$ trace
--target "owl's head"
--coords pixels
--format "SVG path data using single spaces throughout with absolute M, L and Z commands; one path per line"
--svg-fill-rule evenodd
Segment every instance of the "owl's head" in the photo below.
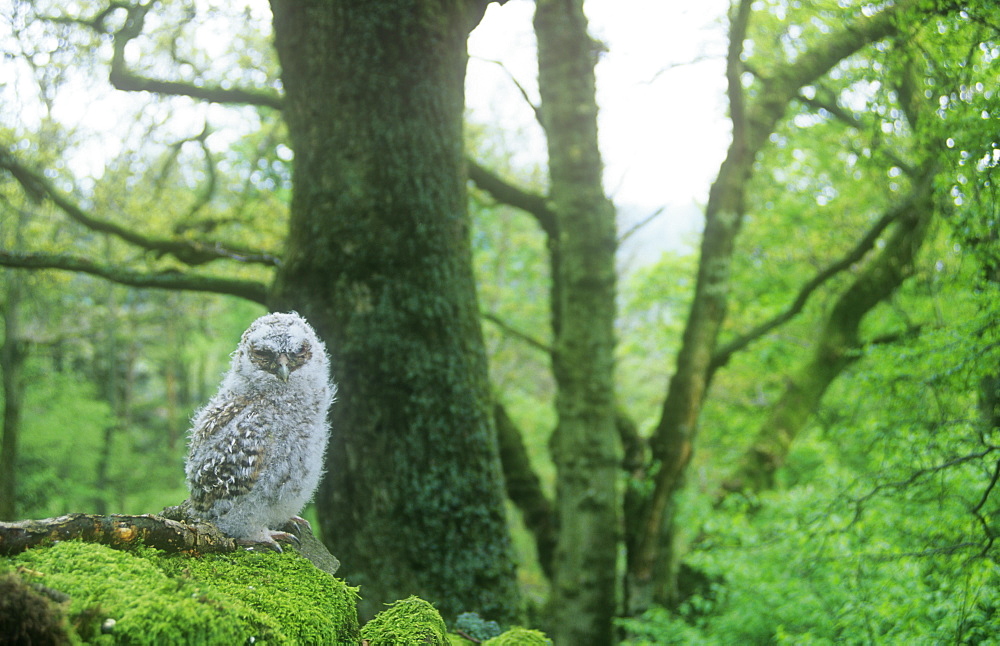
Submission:
M 234 363 L 244 375 L 267 381 L 274 379 L 286 384 L 293 374 L 308 367 L 321 367 L 326 365 L 325 348 L 307 321 L 296 313 L 274 313 L 263 316 L 254 321 L 243 335 L 239 346 L 234 356 Z

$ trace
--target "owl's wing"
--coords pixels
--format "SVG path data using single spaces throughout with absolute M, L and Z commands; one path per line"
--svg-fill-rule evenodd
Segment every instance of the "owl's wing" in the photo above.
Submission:
M 191 500 L 196 510 L 206 511 L 218 500 L 231 498 L 248 492 L 256 482 L 263 462 L 264 445 L 252 427 L 254 415 L 250 398 L 238 397 L 220 405 L 206 409 L 199 417 L 199 422 L 193 433 L 192 444 L 196 447 L 201 460 L 189 475 L 192 493 Z

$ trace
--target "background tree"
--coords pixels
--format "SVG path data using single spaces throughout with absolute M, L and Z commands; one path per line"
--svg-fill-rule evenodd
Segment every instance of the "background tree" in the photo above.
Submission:
M 332 371 L 339 376 L 339 405 L 333 408 L 329 471 L 320 494 L 323 534 L 344 563 L 344 574 L 365 588 L 365 611 L 373 615 L 382 603 L 416 593 L 435 601 L 448 617 L 470 608 L 505 621 L 514 618 L 517 596 L 502 500 L 502 488 L 473 274 L 462 167 L 465 41 L 484 8 L 478 3 L 454 2 L 436 6 L 407 2 L 375 11 L 346 3 L 272 3 L 285 97 L 284 113 L 296 155 L 289 238 L 271 299 L 280 308 L 298 307 L 331 343 Z M 317 106 L 336 106 L 337 118 L 316 118 Z
M 553 563 L 553 589 L 550 633 L 561 644 L 609 644 L 615 600 L 619 497 L 615 413 L 614 350 L 616 229 L 614 207 L 605 195 L 602 183 L 603 166 L 598 146 L 594 70 L 599 44 L 589 36 L 582 0 L 570 3 L 544 0 L 536 4 L 534 26 L 538 44 L 540 118 L 548 143 L 551 208 L 555 233 L 550 239 L 552 283 L 553 372 L 557 386 L 555 404 L 558 420 L 550 444 L 557 471 L 556 506 L 558 533 Z
M 288 239 L 273 288 L 265 289 L 266 274 L 232 278 L 159 268 L 146 272 L 127 265 L 39 252 L 6 254 L 7 264 L 74 269 L 127 284 L 213 291 L 241 296 L 280 309 L 298 308 L 328 341 L 340 394 L 332 421 L 336 431 L 330 450 L 330 480 L 321 493 L 321 526 L 345 565 L 344 573 L 366 588 L 364 613 L 373 614 L 383 603 L 414 593 L 433 599 L 447 616 L 471 609 L 509 622 L 518 605 L 509 545 L 469 249 L 465 189 L 461 174 L 465 39 L 485 8 L 481 2 L 457 2 L 432 8 L 404 2 L 393 11 L 275 2 L 273 9 L 285 97 L 268 87 L 246 90 L 211 81 L 212 61 L 177 53 L 184 40 L 174 28 L 190 19 L 195 7 L 153 16 L 151 4 L 97 6 L 75 16 L 38 6 L 39 16 L 62 29 L 84 27 L 111 43 L 110 80 L 118 89 L 283 109 L 295 158 Z M 222 260 L 273 267 L 279 264 L 273 253 L 229 240 L 212 244 L 190 232 L 217 230 L 203 215 L 217 184 L 218 168 L 202 137 L 193 139 L 205 152 L 206 172 L 186 218 L 164 234 L 142 234 L 136 228 L 96 217 L 8 151 L 1 165 L 25 186 L 52 200 L 82 225 L 192 267 Z M 162 80 L 149 73 L 156 65 L 130 61 L 129 46 L 149 46 L 144 30 L 151 19 L 166 27 L 154 33 L 172 44 L 171 67 L 196 79 Z M 338 105 L 335 118 L 316 118 L 321 106 Z M 387 40 L 387 34 L 411 34 L 403 39 Z M 331 145 L 344 154 L 328 155 Z M 240 222 L 237 212 L 224 218 Z

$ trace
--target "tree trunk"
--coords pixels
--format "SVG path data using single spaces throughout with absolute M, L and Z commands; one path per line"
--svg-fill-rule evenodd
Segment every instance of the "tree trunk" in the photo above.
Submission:
M 760 86 L 749 96 L 741 85 L 746 68 L 743 62 L 743 47 L 751 12 L 752 0 L 741 0 L 735 7 L 730 29 L 730 45 L 726 60 L 733 140 L 709 195 L 694 298 L 686 323 L 675 371 L 671 379 L 658 424 L 650 443 L 654 462 L 658 467 L 650 496 L 630 503 L 630 512 L 639 515 L 626 524 L 638 530 L 638 536 L 629 536 L 626 543 L 636 547 L 627 554 L 626 611 L 629 615 L 641 613 L 655 603 L 670 606 L 676 602 L 676 554 L 674 548 L 673 498 L 683 485 L 684 476 L 693 452 L 701 410 L 713 372 L 713 358 L 726 312 L 733 250 L 744 215 L 745 192 L 753 169 L 754 159 L 800 90 L 824 75 L 837 63 L 869 43 L 892 34 L 897 28 L 896 16 L 912 2 L 904 2 L 867 16 L 863 14 L 845 23 L 844 28 L 826 35 L 807 51 L 758 79 Z
M 5 298 L 0 302 L 3 306 L 4 336 L 0 351 L 0 372 L 4 401 L 2 436 L 0 443 L 0 520 L 15 520 L 17 512 L 17 461 L 24 392 L 24 378 L 22 370 L 27 357 L 28 342 L 20 336 L 20 304 L 22 299 L 23 279 L 17 272 L 7 271 L 4 282 L 6 289 Z M 14 226 L 13 243 L 16 249 L 22 245 L 29 212 L 22 208 Z
M 636 548 L 628 553 L 627 606 L 629 614 L 639 614 L 655 602 L 669 605 L 674 597 L 674 560 L 671 554 L 673 539 L 673 497 L 683 484 L 683 476 L 692 455 L 699 417 L 708 386 L 712 357 L 726 312 L 733 249 L 744 214 L 744 195 L 755 151 L 749 147 L 742 86 L 740 82 L 742 45 L 749 17 L 750 1 L 743 0 L 731 26 L 727 69 L 733 126 L 733 142 L 709 193 L 694 300 L 686 324 L 674 374 L 671 378 L 658 425 L 651 440 L 652 456 L 660 464 L 652 495 L 644 504 L 632 503 L 641 520 L 635 523 L 640 535 L 628 540 Z
M 462 136 L 467 35 L 484 5 L 456 0 L 426 3 L 406 0 L 379 2 L 273 0 L 274 28 L 286 96 L 284 112 L 294 150 L 294 188 L 288 245 L 271 297 L 272 307 L 298 309 L 326 340 L 339 393 L 331 411 L 332 433 L 327 459 L 327 475 L 317 496 L 323 538 L 343 563 L 342 576 L 362 588 L 361 616 L 370 617 L 388 602 L 416 594 L 433 602 L 448 620 L 467 610 L 504 622 L 515 618 L 518 594 L 503 503 L 503 489 L 471 261 Z
M 604 194 L 602 182 L 603 163 L 598 149 L 594 67 L 599 45 L 589 37 L 582 1 L 538 0 L 534 23 L 538 43 L 539 87 L 542 100 L 541 116 L 548 140 L 551 199 L 557 222 L 558 262 L 553 265 L 555 337 L 552 368 L 558 385 L 556 400 L 558 422 L 552 441 L 552 452 L 557 471 L 557 514 L 559 531 L 555 555 L 550 633 L 557 644 L 611 644 L 615 610 L 617 542 L 620 536 L 618 488 L 619 470 L 613 373 L 615 298 L 615 264 L 616 237 L 614 208 Z
M 494 405 L 494 419 L 498 434 L 499 446 L 507 496 L 521 511 L 525 525 L 534 538 L 539 565 L 550 581 L 554 573 L 554 555 L 558 533 L 554 507 L 544 492 L 540 479 L 533 469 L 520 431 L 500 403 Z
M 27 356 L 26 343 L 19 333 L 19 307 L 21 287 L 21 279 L 10 270 L 6 278 L 7 291 L 3 311 L 5 335 L 0 350 L 0 369 L 4 398 L 3 433 L 0 445 L 0 520 L 12 520 L 16 519 L 17 472 L 16 467 L 21 423 L 24 387 L 22 369 Z
M 733 476 L 724 486 L 725 491 L 745 491 L 758 492 L 773 487 L 775 473 L 784 464 L 794 440 L 817 408 L 828 387 L 857 357 L 862 345 L 858 335 L 861 321 L 871 309 L 891 295 L 912 272 L 914 259 L 924 240 L 934 211 L 932 196 L 933 176 L 928 173 L 918 179 L 912 195 L 898 221 L 895 230 L 879 253 L 838 298 L 825 321 L 809 360 L 788 379 L 784 392 L 771 408 L 755 439 L 741 460 Z

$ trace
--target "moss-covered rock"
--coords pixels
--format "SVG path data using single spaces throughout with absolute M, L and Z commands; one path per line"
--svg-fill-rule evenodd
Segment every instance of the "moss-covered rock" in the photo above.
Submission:
M 57 604 L 38 592 L 18 575 L 9 573 L 0 576 L 0 642 L 7 644 L 49 644 L 56 646 L 69 643 L 68 628 L 61 610 Z
M 70 596 L 65 609 L 73 628 L 73 639 L 95 644 L 240 644 L 357 643 L 356 590 L 314 567 L 310 562 L 289 550 L 283 554 L 244 552 L 198 557 L 166 553 L 149 549 L 132 552 L 119 551 L 104 546 L 70 541 L 28 551 L 0 561 L 0 568 L 8 571 L 21 567 L 21 576 Z
M 483 646 L 552 646 L 553 642 L 541 631 L 517 627 L 508 630 L 500 635 L 483 642 Z
M 370 646 L 406 646 L 420 644 L 448 646 L 445 623 L 437 610 L 427 601 L 413 596 L 393 603 L 369 621 L 361 630 L 361 638 L 369 641 Z

